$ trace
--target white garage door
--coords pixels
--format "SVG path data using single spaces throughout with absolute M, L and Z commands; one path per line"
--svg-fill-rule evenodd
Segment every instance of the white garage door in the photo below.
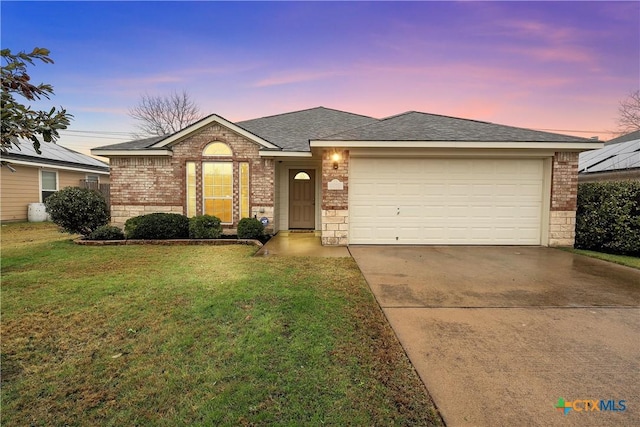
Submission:
M 543 159 L 533 159 L 399 158 L 395 159 L 361 158 L 353 157 L 351 161 L 349 173 L 349 239 L 351 244 L 457 244 L 540 245 L 543 184 Z

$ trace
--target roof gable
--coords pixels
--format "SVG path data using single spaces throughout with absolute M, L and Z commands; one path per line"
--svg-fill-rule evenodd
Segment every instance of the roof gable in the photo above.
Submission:
M 168 147 L 177 143 L 198 131 L 212 124 L 217 123 L 237 133 L 267 149 L 279 149 L 280 147 L 241 127 L 215 114 L 213 114 L 204 118 L 180 131 L 166 137 L 150 145 L 148 148 L 157 149 Z
M 171 147 L 194 133 L 212 124 L 217 123 L 243 136 L 264 148 L 270 150 L 280 150 L 280 147 L 243 128 L 215 114 L 211 114 L 180 131 L 169 135 L 157 136 L 94 148 L 91 153 L 104 156 L 133 155 L 171 155 Z
M 454 141 L 477 142 L 581 142 L 592 141 L 584 138 L 532 130 L 479 121 L 412 111 L 379 120 L 375 123 L 325 137 L 317 140 L 362 141 Z

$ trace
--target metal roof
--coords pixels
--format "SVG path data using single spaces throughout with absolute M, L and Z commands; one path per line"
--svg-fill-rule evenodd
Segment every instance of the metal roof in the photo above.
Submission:
M 579 173 L 588 173 L 640 168 L 640 138 L 635 140 L 608 145 L 600 149 L 586 152 L 580 154 L 578 167 Z
M 41 143 L 40 150 L 42 154 L 38 154 L 35 150 L 32 143 L 26 140 L 19 140 L 19 148 L 12 146 L 7 151 L 1 155 L 2 159 L 8 161 L 15 160 L 32 161 L 38 163 L 43 163 L 53 165 L 61 165 L 88 168 L 98 171 L 109 172 L 109 165 L 106 163 L 87 155 L 75 151 L 54 143 Z

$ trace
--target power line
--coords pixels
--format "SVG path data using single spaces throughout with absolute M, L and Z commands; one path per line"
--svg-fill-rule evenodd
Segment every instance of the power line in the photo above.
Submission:
M 556 129 L 544 129 L 539 128 L 534 130 L 544 131 L 561 132 L 583 133 L 589 133 L 596 134 L 600 133 L 609 134 L 615 134 L 615 132 L 613 131 L 601 130 L 578 130 Z
M 65 134 L 61 132 L 61 136 L 70 137 L 85 138 L 85 139 L 89 138 L 94 139 L 104 139 L 115 140 L 128 141 L 132 139 L 133 138 L 116 137 L 102 136 L 82 135 L 76 135 L 70 134 L 72 135 Z
M 95 139 L 105 139 L 125 141 L 129 140 L 134 139 L 130 133 L 121 132 L 99 131 L 92 131 L 70 130 L 61 130 L 60 132 L 61 136 L 70 137 L 88 138 Z
M 106 131 L 100 130 L 83 130 L 69 129 L 65 129 L 64 132 L 79 133 L 84 133 L 101 134 L 122 135 L 131 135 L 131 132 Z

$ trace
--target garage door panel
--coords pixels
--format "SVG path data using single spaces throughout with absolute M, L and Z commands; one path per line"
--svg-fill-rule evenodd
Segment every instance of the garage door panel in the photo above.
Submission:
M 468 216 L 479 219 L 479 220 L 484 219 L 492 222 L 494 217 L 494 211 L 492 206 L 485 206 L 475 205 L 470 207 L 468 211 Z
M 397 234 L 396 227 L 392 226 L 378 226 L 376 229 L 376 237 L 381 239 L 385 239 L 389 241 L 394 241 Z
M 424 209 L 423 214 L 423 218 L 426 224 L 432 224 L 436 220 L 440 219 L 446 215 L 447 208 L 442 206 L 430 206 Z
M 540 238 L 543 184 L 543 161 L 536 159 L 511 160 L 497 159 L 395 159 L 391 162 L 384 159 L 352 158 L 350 172 L 350 243 L 437 244 L 540 244 Z
M 397 195 L 400 196 L 415 197 L 415 195 L 420 193 L 423 189 L 421 184 L 416 182 L 408 182 L 408 183 L 401 185 L 397 187 Z

